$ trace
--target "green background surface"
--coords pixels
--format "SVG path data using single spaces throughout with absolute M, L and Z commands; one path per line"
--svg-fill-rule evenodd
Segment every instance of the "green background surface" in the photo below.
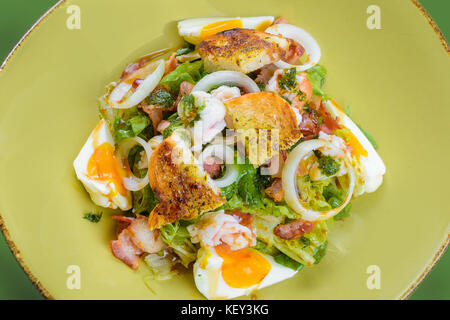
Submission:
M 0 61 L 4 60 L 8 53 L 31 26 L 45 11 L 57 2 L 57 0 L 0 0 Z M 0 299 L 43 299 L 38 291 L 27 277 L 16 260 L 14 258 L 4 238 L 0 232 Z M 411 299 L 450 299 L 450 254 L 447 252 L 411 297 Z M 446 0 L 421 0 L 420 2 L 429 13 L 439 27 L 443 34 L 448 39 L 450 35 L 450 21 L 449 17 L 450 9 L 450 1 Z M 396 1 L 410 1 L 408 0 L 393 0 Z

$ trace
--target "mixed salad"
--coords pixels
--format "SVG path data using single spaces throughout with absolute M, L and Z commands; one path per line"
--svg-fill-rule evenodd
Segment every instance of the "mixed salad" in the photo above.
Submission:
M 118 81 L 109 84 L 104 95 L 99 100 L 100 120 L 74 162 L 75 171 L 94 203 L 102 207 L 120 209 L 112 218 L 117 221 L 117 238 L 110 242 L 112 254 L 133 269 L 137 269 L 143 259 L 154 281 L 162 281 L 175 277 L 183 270 L 192 270 L 197 288 L 207 299 L 226 299 L 250 294 L 256 290 L 292 277 L 303 268 L 319 263 L 326 253 L 328 233 L 332 222 L 349 216 L 353 199 L 365 193 L 374 192 L 382 183 L 385 167 L 376 150 L 376 142 L 349 117 L 323 89 L 327 71 L 319 62 L 321 55 L 320 47 L 310 34 L 284 19 L 267 16 L 240 18 L 203 18 L 183 20 L 178 23 L 179 34 L 186 43 L 173 53 L 163 50 L 148 55 L 128 65 Z M 92 215 L 87 217 L 97 223 L 101 216 Z

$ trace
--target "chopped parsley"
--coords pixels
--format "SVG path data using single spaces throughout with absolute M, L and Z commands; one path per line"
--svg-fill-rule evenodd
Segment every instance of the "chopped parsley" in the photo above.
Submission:
M 147 103 L 150 105 L 158 105 L 163 107 L 164 108 L 169 108 L 173 105 L 174 101 L 172 95 L 168 92 L 162 89 L 157 89 L 156 91 L 150 94 L 147 98 Z
M 278 81 L 278 84 L 281 89 L 288 90 L 294 89 L 296 86 L 296 68 L 292 68 L 290 69 L 282 75 Z
M 89 212 L 91 213 L 87 213 L 82 217 L 85 219 L 89 221 L 94 223 L 98 223 L 101 220 L 103 212 L 95 213 Z
M 315 151 L 315 154 L 318 159 L 319 167 L 320 171 L 325 175 L 328 176 L 332 176 L 336 174 L 339 171 L 340 167 L 340 163 L 334 159 L 330 156 L 326 155 L 324 155 L 319 151 Z

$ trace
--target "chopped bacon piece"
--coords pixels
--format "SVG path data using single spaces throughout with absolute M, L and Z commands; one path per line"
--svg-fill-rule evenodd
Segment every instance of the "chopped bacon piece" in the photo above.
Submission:
M 125 79 L 127 77 L 136 71 L 144 66 L 145 66 L 146 62 L 148 62 L 144 59 L 142 59 L 137 63 L 133 63 L 127 66 L 123 72 L 121 76 L 121 80 Z
M 164 75 L 166 75 L 171 72 L 175 70 L 178 66 L 179 64 L 177 60 L 176 59 L 176 52 L 173 52 L 170 56 L 168 60 L 166 61 L 165 62 L 165 71 Z
M 285 18 L 281 16 L 282 17 L 277 18 L 273 23 L 272 25 L 279 24 L 289 24 L 288 20 Z
M 163 118 L 162 107 L 158 105 L 148 105 L 144 102 L 139 105 L 139 106 L 149 117 L 152 122 L 153 128 L 157 128 L 159 124 L 162 120 Z
M 289 43 L 289 49 L 286 57 L 284 61 L 291 64 L 297 64 L 300 57 L 304 54 L 305 50 L 303 46 L 299 43 L 296 41 L 292 39 L 288 39 Z
M 252 230 L 253 216 L 252 214 L 235 211 L 237 212 L 232 212 L 226 213 L 230 215 L 231 215 L 237 219 L 239 223 L 240 224 L 247 227 L 251 230 Z
M 314 97 L 312 102 L 309 106 L 313 109 L 311 112 L 303 111 L 302 114 L 302 120 L 299 126 L 305 140 L 308 140 L 316 136 L 322 131 L 327 134 L 330 134 L 334 131 L 341 128 L 338 123 L 336 119 L 333 118 L 321 101 L 317 101 L 316 97 Z
M 121 224 L 129 223 L 120 233 L 117 240 L 113 240 L 110 244 L 113 255 L 124 262 L 133 269 L 137 269 L 139 265 L 139 257 L 144 253 L 155 253 L 165 248 L 166 246 L 159 236 L 159 230 L 148 230 L 148 218 L 144 216 L 138 215 L 136 218 L 132 218 L 120 216 L 113 216 L 113 219 L 118 221 Z
M 282 225 L 278 225 L 274 230 L 274 234 L 283 239 L 292 240 L 298 239 L 304 234 L 310 233 L 314 228 L 316 224 L 313 222 L 311 222 L 301 219 Z
M 266 65 L 260 69 L 259 68 L 259 73 L 255 79 L 255 82 L 258 83 L 262 83 L 266 85 L 272 77 L 277 68 L 274 64 L 268 64 L 270 65 Z
M 162 120 L 158 125 L 157 127 L 157 131 L 161 133 L 163 133 L 163 132 L 166 128 L 170 126 L 170 122 L 166 120 Z
M 282 169 L 285 162 L 287 158 L 287 151 L 285 150 L 280 150 L 280 152 L 272 157 L 265 163 L 260 167 L 266 170 L 264 174 L 266 175 L 270 175 L 275 178 L 280 178 L 282 173 Z
M 132 223 L 135 218 L 131 217 L 127 217 L 120 215 L 116 215 L 112 216 L 112 219 L 117 221 L 116 230 L 116 234 L 117 236 Z
M 204 170 L 208 173 L 210 177 L 214 179 L 219 177 L 221 173 L 221 169 L 223 162 L 223 161 L 213 157 L 208 157 L 203 161 L 203 166 Z
M 194 86 L 193 84 L 187 81 L 183 81 L 180 85 L 179 92 L 178 96 L 175 102 L 171 108 L 167 110 L 176 110 L 179 102 L 180 102 L 183 96 L 186 96 L 190 94 Z
M 331 115 L 326 108 L 323 103 L 321 103 L 319 109 L 320 115 L 321 115 L 323 119 L 323 123 L 321 128 L 324 127 L 328 128 L 330 131 L 330 133 L 341 128 L 337 121 Z
M 110 245 L 113 255 L 135 270 L 139 267 L 139 258 L 142 253 L 133 243 L 131 240 L 131 235 L 127 228 L 120 233 L 118 240 L 111 241 Z
M 264 190 L 267 195 L 275 201 L 278 202 L 282 201 L 284 197 L 284 192 L 282 188 L 282 180 L 279 178 L 275 178 L 272 182 L 269 187 Z

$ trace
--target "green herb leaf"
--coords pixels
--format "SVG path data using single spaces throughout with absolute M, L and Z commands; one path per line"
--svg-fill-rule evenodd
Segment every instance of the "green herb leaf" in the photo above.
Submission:
M 297 84 L 296 77 L 297 73 L 296 68 L 292 68 L 285 72 L 284 72 L 278 81 L 278 84 L 281 89 L 287 90 L 291 90 L 296 88 L 296 82 Z
M 158 105 L 163 107 L 164 108 L 169 108 L 174 104 L 174 100 L 171 94 L 168 92 L 162 89 L 157 89 L 156 91 L 150 94 L 147 98 L 147 103 L 150 105 Z
M 101 220 L 103 212 L 98 213 L 94 213 L 90 212 L 91 213 L 87 213 L 82 217 L 85 219 L 89 221 L 94 223 L 98 223 Z
M 170 124 L 163 132 L 163 138 L 165 139 L 171 135 L 176 129 L 183 127 L 183 123 L 177 112 L 176 112 L 167 118 L 167 122 L 168 120 Z
M 330 156 L 326 155 L 323 155 L 320 151 L 316 151 L 314 152 L 318 160 L 319 168 L 322 173 L 327 176 L 332 176 L 336 174 L 339 171 L 341 164 Z

